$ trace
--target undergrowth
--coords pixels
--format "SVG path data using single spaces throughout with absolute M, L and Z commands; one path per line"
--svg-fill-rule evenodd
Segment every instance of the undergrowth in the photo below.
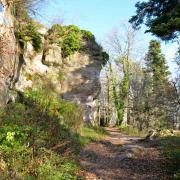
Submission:
M 126 126 L 120 126 L 120 131 L 128 135 L 132 136 L 145 137 L 147 135 L 147 131 L 139 131 L 138 129 L 128 125 Z
M 38 31 L 38 28 L 37 28 L 35 23 L 31 20 L 28 23 L 24 24 L 18 24 L 15 28 L 15 35 L 21 49 L 25 49 L 27 45 L 27 42 L 31 42 L 33 47 L 36 52 L 38 52 L 42 50 L 43 44 L 41 35 Z
M 6 109 L 1 112 L 0 117 L 0 173 L 2 179 L 14 178 L 15 179 L 57 179 L 76 179 L 80 167 L 74 156 L 79 152 L 81 146 L 78 134 L 76 132 L 81 127 L 80 118 L 76 123 L 72 122 L 72 117 L 75 121 L 78 112 L 78 108 L 76 105 L 62 101 L 58 101 L 54 98 L 46 94 L 42 91 L 27 91 L 22 98 L 20 102 L 10 104 Z M 79 114 L 77 118 L 81 116 Z
M 163 137 L 157 140 L 157 142 L 161 148 L 163 155 L 167 157 L 169 159 L 169 163 L 167 167 L 168 171 L 168 173 L 173 177 L 171 178 L 176 180 L 180 179 L 180 133 L 178 133 L 173 136 L 169 136 Z
M 81 145 L 83 145 L 83 146 L 91 142 L 92 141 L 97 141 L 102 140 L 107 134 L 108 136 L 107 130 L 106 132 L 103 128 L 99 127 L 83 126 L 81 129 L 80 133 L 81 135 Z
M 31 180 L 35 179 L 58 180 L 65 180 L 78 179 L 80 172 L 82 171 L 77 158 L 81 148 L 84 145 L 103 136 L 105 132 L 98 128 L 84 127 L 82 123 L 81 109 L 76 105 L 62 100 L 58 100 L 57 97 L 52 96 L 41 90 L 27 90 L 24 95 L 20 93 L 18 101 L 8 105 L 5 109 L 0 111 L 0 176 L 2 180 L 11 179 L 27 179 Z

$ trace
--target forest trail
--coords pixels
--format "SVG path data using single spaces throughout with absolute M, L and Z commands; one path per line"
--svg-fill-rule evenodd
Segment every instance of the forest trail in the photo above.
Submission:
M 80 162 L 83 167 L 86 171 L 86 179 L 89 180 L 93 179 L 112 180 L 129 180 L 133 179 L 142 180 L 154 180 L 171 179 L 165 174 L 167 174 L 165 170 L 166 165 L 167 161 L 164 157 L 161 156 L 159 151 L 151 142 L 147 142 L 141 141 L 141 138 L 135 137 L 131 137 L 121 133 L 117 128 L 106 128 L 109 134 L 109 135 L 104 138 L 104 140 L 90 143 L 83 149 L 80 155 Z

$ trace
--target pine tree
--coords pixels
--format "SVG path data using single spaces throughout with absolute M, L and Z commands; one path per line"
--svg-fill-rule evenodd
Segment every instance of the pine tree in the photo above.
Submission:
M 157 121 L 158 122 L 153 122 L 154 126 L 155 124 L 161 126 L 165 125 L 166 117 L 166 111 L 167 103 L 166 92 L 166 88 L 165 88 L 168 83 L 168 77 L 169 73 L 167 64 L 164 56 L 161 52 L 161 49 L 160 42 L 156 40 L 151 40 L 149 46 L 149 50 L 146 57 L 146 67 L 147 65 L 146 73 L 148 73 L 152 80 L 151 79 L 151 84 L 148 84 L 148 87 L 152 93 L 150 93 L 148 99 L 151 99 L 148 103 L 150 106 L 151 113 L 153 117 L 153 121 Z
M 167 78 L 169 74 L 168 67 L 166 63 L 165 57 L 164 56 L 161 52 L 161 49 L 160 42 L 156 40 L 152 40 L 151 42 L 150 40 L 149 50 L 146 59 L 147 69 L 151 74 L 152 72 L 153 80 L 153 89 L 154 89 L 161 87 L 166 81 L 167 83 Z
M 178 39 L 180 28 L 180 1 L 178 0 L 147 0 L 145 1 L 137 2 L 135 6 L 136 6 L 136 14 L 128 21 L 131 22 L 134 28 L 137 29 L 143 24 L 147 25 L 148 30 L 145 32 L 150 32 L 163 40 L 172 40 L 177 38 Z

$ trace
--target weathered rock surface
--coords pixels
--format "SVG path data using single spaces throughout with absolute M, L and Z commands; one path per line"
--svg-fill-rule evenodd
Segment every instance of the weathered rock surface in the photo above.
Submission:
M 15 52 L 16 48 L 16 43 L 13 28 L 13 17 L 11 14 L 10 8 L 10 4 L 6 3 L 6 0 L 1 0 L 1 6 L 3 6 L 3 12 L 0 13 L 1 18 L 0 25 L 0 106 L 5 106 L 5 105 L 8 100 L 8 88 L 10 85 L 10 83 L 15 75 L 16 75 L 16 71 L 15 70 L 17 69 L 18 63 L 16 60 Z
M 16 89 L 22 91 L 29 87 L 36 87 L 40 86 L 58 95 L 62 98 L 68 101 L 72 101 L 81 105 L 84 110 L 84 120 L 87 122 L 93 122 L 97 115 L 96 110 L 96 100 L 100 92 L 100 82 L 101 60 L 101 48 L 97 45 L 89 44 L 84 42 L 84 47 L 81 52 L 77 52 L 69 57 L 65 59 L 62 58 L 61 53 L 61 48 L 55 44 L 53 44 L 46 46 L 46 50 L 44 50 L 40 53 L 34 55 L 32 45 L 28 44 L 24 57 L 25 62 L 22 68 L 22 72 L 20 74 L 19 80 L 16 84 Z
M 14 36 L 13 17 L 10 12 L 10 6 L 3 0 L 6 5 L 4 8 L 3 17 L 5 21 L 3 20 L 0 25 L 0 30 L 1 44 L 4 37 L 5 43 L 1 49 L 2 53 L 0 55 L 1 59 L 0 64 L 0 106 L 4 106 L 8 100 L 8 89 L 11 84 L 19 91 L 23 91 L 27 88 L 32 88 L 41 87 L 51 92 L 55 93 L 65 100 L 75 102 L 81 105 L 84 110 L 84 121 L 91 122 L 96 118 L 96 100 L 100 92 L 100 75 L 102 60 L 102 49 L 95 41 L 85 40 L 84 41 L 80 52 L 77 52 L 67 58 L 62 58 L 61 47 L 56 44 L 49 43 L 45 39 L 47 29 L 43 28 L 39 30 L 44 42 L 44 49 L 40 53 L 36 53 L 33 48 L 32 43 L 28 41 L 26 50 L 17 53 L 18 47 Z

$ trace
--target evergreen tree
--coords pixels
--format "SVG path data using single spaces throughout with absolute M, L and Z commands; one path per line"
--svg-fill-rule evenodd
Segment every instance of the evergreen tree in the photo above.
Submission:
M 149 46 L 149 50 L 146 58 L 147 70 L 147 71 L 151 73 L 153 77 L 153 87 L 154 91 L 157 87 L 157 89 L 161 88 L 162 85 L 167 82 L 167 78 L 169 74 L 168 67 L 166 63 L 165 57 L 164 56 L 161 52 L 161 49 L 160 42 L 156 40 L 151 40 Z
M 132 23 L 134 28 L 137 29 L 139 28 L 141 24 L 145 24 L 148 28 L 149 29 L 145 32 L 150 32 L 155 35 L 159 37 L 163 40 L 172 40 L 178 37 L 180 29 L 180 1 L 178 0 L 147 0 L 149 1 L 137 2 L 136 5 L 136 15 L 132 16 L 132 18 L 128 21 Z
M 144 108 L 147 109 L 147 107 L 150 115 L 151 113 L 151 123 L 150 121 L 151 126 L 159 126 L 161 127 L 166 125 L 167 106 L 168 103 L 166 91 L 166 87 L 168 83 L 168 75 L 169 73 L 167 64 L 166 66 L 166 61 L 164 56 L 161 52 L 161 49 L 160 42 L 156 40 L 152 40 L 149 45 L 149 49 L 148 53 L 146 57 L 146 64 L 147 66 L 146 73 L 150 75 L 148 75 L 150 80 L 148 84 L 148 90 L 146 86 L 145 90 L 152 93 L 148 94 L 148 105 L 149 106 Z

